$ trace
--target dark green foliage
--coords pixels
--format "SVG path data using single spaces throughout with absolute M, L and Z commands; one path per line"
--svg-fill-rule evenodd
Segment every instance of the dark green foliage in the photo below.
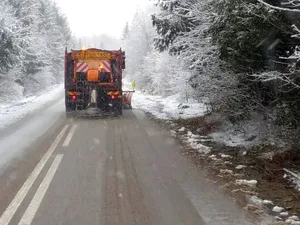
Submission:
M 220 1 L 216 6 L 217 12 L 219 15 L 214 22 L 210 30 L 212 35 L 213 40 L 219 47 L 221 59 L 226 61 L 231 65 L 235 66 L 235 70 L 239 72 L 249 72 L 276 69 L 276 65 L 271 65 L 270 60 L 277 60 L 278 56 L 286 55 L 286 51 L 290 49 L 294 44 L 291 37 L 293 33 L 291 26 L 291 23 L 282 12 L 271 10 L 256 1 L 230 0 L 228 1 Z
M 11 33 L 3 29 L 2 32 L 0 29 L 0 59 L 1 57 L 0 64 L 0 73 L 5 73 L 11 68 L 14 63 L 15 59 L 16 61 L 16 57 L 15 57 L 17 52 L 15 48 L 14 47 L 12 38 Z M 0 26 L 2 25 L 0 22 Z
M 170 46 L 176 38 L 181 35 L 192 30 L 194 26 L 193 21 L 189 15 L 190 10 L 188 8 L 198 0 L 177 1 L 179 0 L 163 0 L 156 4 L 161 9 L 161 13 L 152 16 L 152 23 L 155 28 L 157 32 L 160 36 L 154 39 L 154 43 L 156 48 L 160 51 L 164 51 L 170 47 L 170 52 L 180 50 Z
M 287 66 L 294 60 L 288 60 L 280 59 L 280 57 L 289 57 L 294 51 L 294 47 L 300 43 L 298 39 L 291 37 L 296 32 L 292 30 L 292 26 L 299 18 L 299 14 L 289 13 L 279 10 L 274 10 L 253 0 L 244 1 L 242 0 L 231 0 L 227 1 L 221 1 L 216 4 L 216 11 L 218 15 L 210 29 L 213 42 L 219 47 L 220 59 L 226 61 L 228 68 L 235 74 L 239 73 L 238 79 L 239 85 L 235 87 L 238 94 L 237 98 L 229 98 L 225 104 L 229 112 L 239 112 L 241 113 L 231 114 L 230 118 L 243 119 L 240 115 L 246 116 L 248 112 L 254 111 L 266 113 L 271 111 L 275 112 L 274 122 L 278 125 L 294 129 L 299 128 L 300 92 L 298 85 L 300 84 L 299 80 L 298 67 L 295 67 L 296 72 L 289 72 Z M 269 73 L 267 81 L 264 79 L 260 79 L 252 74 L 262 72 Z M 280 1 L 275 1 L 271 0 L 266 2 L 274 6 L 280 6 Z M 279 75 L 282 78 L 276 78 L 278 75 L 275 71 L 286 74 Z M 286 80 L 286 75 L 290 80 Z M 241 94 L 246 89 L 247 91 Z
M 221 0 L 217 1 L 201 0 L 188 1 L 183 0 L 159 1 L 158 7 L 162 10 L 151 18 L 159 36 L 155 41 L 156 47 L 162 51 L 167 49 L 171 52 L 176 51 L 194 69 L 189 82 L 196 91 L 198 96 L 203 96 L 213 99 L 211 103 L 216 111 L 220 112 L 233 122 L 251 119 L 252 112 L 263 114 L 264 118 L 283 128 L 299 130 L 300 124 L 300 74 L 299 63 L 296 63 L 297 59 L 286 59 L 295 52 L 295 46 L 300 46 L 300 40 L 292 36 L 298 33 L 291 27 L 294 25 L 300 28 L 300 13 L 275 9 L 272 6 L 300 9 L 299 1 L 277 0 L 265 0 L 271 7 L 254 0 Z M 209 53 L 216 49 L 214 56 Z

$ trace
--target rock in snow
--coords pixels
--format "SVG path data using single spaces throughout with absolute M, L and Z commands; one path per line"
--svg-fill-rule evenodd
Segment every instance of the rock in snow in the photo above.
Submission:
M 292 216 L 290 217 L 286 220 L 284 221 L 288 224 L 295 225 L 300 225 L 300 221 L 297 221 L 300 219 L 296 216 Z
M 233 174 L 233 171 L 228 169 L 220 169 L 220 173 L 225 174 Z
M 184 132 L 185 131 L 185 127 L 181 127 L 181 128 L 177 130 L 180 132 Z
M 234 182 L 238 185 L 245 185 L 250 187 L 255 188 L 257 183 L 257 180 L 237 180 Z
M 232 158 L 232 156 L 224 154 L 219 155 L 222 157 L 220 158 Z
M 288 216 L 288 212 L 282 212 L 281 211 L 280 216 Z
M 253 196 L 249 199 L 250 203 L 251 203 L 257 206 L 261 206 L 260 207 L 262 206 L 262 202 L 263 202 L 261 199 L 256 196 Z
M 286 222 L 284 223 L 290 224 L 294 221 L 290 219 L 288 219 L 284 221 Z
M 268 205 L 273 205 L 273 202 L 269 200 L 263 200 L 263 204 Z
M 281 222 L 277 223 L 273 223 L 268 225 L 287 225 L 285 223 Z M 273 218 L 278 221 L 282 221 L 284 219 L 280 218 L 282 217 L 276 216 Z
M 299 221 L 299 217 L 295 215 L 291 216 L 287 218 L 295 221 Z
M 284 208 L 276 206 L 271 210 L 274 212 L 280 213 L 281 212 L 285 209 Z
M 243 165 L 239 165 L 235 167 L 238 171 L 239 170 L 246 168 L 248 166 Z

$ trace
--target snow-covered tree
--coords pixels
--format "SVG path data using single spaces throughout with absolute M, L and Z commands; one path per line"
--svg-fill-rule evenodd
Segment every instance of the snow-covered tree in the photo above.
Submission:
M 225 104 L 227 96 L 232 96 L 233 87 L 236 85 L 236 81 L 220 64 L 218 48 L 212 44 L 211 37 L 209 30 L 215 18 L 215 0 L 195 1 L 185 1 L 163 1 L 158 4 L 160 11 L 152 18 L 155 26 L 160 37 L 156 42 L 160 50 L 167 48 L 172 55 L 178 55 L 178 59 L 182 62 L 182 70 L 189 68 L 189 73 L 184 77 L 189 85 L 193 88 L 193 91 L 189 90 L 189 94 L 199 100 L 208 98 L 211 104 L 221 106 L 220 102 Z
M 121 45 L 121 41 L 117 38 L 104 34 L 100 34 L 102 35 L 85 36 L 81 36 L 76 38 L 75 50 L 76 49 L 80 49 L 83 47 L 90 48 L 109 49 L 113 50 L 118 49 L 119 49 Z
M 0 79 L 0 85 L 5 84 L 6 87 L 1 88 L 1 98 L 9 93 L 16 98 L 24 94 L 29 94 L 42 88 L 46 88 L 55 83 L 62 81 L 63 75 L 63 62 L 64 48 L 70 44 L 71 38 L 71 32 L 68 26 L 66 19 L 52 0 L 42 0 L 38 1 L 30 0 L 3 0 L 0 4 L 1 8 L 0 17 L 0 34 L 1 39 L 0 46 Z
M 140 71 L 140 69 L 144 62 L 144 57 L 152 50 L 153 46 L 153 39 L 155 35 L 155 32 L 152 26 L 150 17 L 149 12 L 145 12 L 138 10 L 135 14 L 133 18 L 132 22 L 129 26 L 127 37 L 123 41 L 123 48 L 126 52 L 126 65 L 127 63 L 126 76 L 127 76 L 134 80 L 137 79 L 143 79 L 136 73 Z M 142 74 L 142 76 L 147 76 L 146 74 Z
M 276 60 L 279 55 L 283 55 L 285 51 L 289 49 L 289 46 L 292 40 L 291 37 L 292 30 L 289 26 L 290 22 L 283 14 L 271 9 L 266 8 L 266 7 L 254 0 L 246 3 L 243 1 L 229 0 L 231 1 L 219 1 L 216 5 L 218 15 L 211 29 L 214 41 L 219 47 L 221 59 L 225 60 L 236 71 L 244 71 L 248 72 L 250 70 L 258 71 L 266 69 L 273 69 L 270 60 Z
M 127 21 L 122 32 L 122 35 L 121 39 L 124 40 L 126 39 L 129 32 L 129 24 Z
M 187 81 L 190 76 L 190 73 L 187 69 L 184 60 L 170 55 L 166 52 L 161 52 L 156 49 L 154 45 L 154 39 L 157 35 L 153 26 L 151 15 L 157 12 L 157 8 L 153 7 L 144 12 L 139 10 L 135 15 L 132 22 L 128 27 L 128 31 L 126 37 L 123 41 L 123 48 L 126 52 L 126 60 L 127 64 L 126 73 L 126 78 L 129 80 L 133 80 L 137 83 L 137 88 L 146 93 L 167 96 L 177 94 L 179 98 L 186 95 L 186 91 Z
M 0 8 L 2 9 L 0 15 L 0 58 L 1 56 L 0 65 L 0 75 L 4 76 L 6 72 L 17 62 L 18 58 L 18 50 L 17 46 L 14 45 L 13 41 L 14 37 L 14 33 L 18 30 L 20 30 L 20 24 L 14 21 L 14 17 L 12 15 L 12 10 L 10 6 L 9 5 L 8 6 L 6 1 L 2 1 L 1 3 L 0 1 Z
M 193 16 L 191 13 L 191 7 L 199 2 L 196 0 L 160 0 L 155 5 L 161 10 L 152 16 L 152 23 L 160 37 L 155 37 L 155 46 L 161 51 L 168 49 L 171 51 L 177 51 L 181 49 L 175 49 L 171 46 L 176 38 L 184 33 L 189 32 L 193 29 L 195 25 L 195 21 L 193 21 Z

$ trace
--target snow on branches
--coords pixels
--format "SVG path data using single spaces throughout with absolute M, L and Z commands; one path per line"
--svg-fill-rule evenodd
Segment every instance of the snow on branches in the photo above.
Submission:
M 300 1 L 298 0 L 286 2 L 283 2 L 282 5 L 286 7 L 276 6 L 272 5 L 268 3 L 263 0 L 256 0 L 269 8 L 271 8 L 277 10 L 289 12 L 296 12 L 300 13 L 300 10 L 296 8 L 293 7 L 300 7 Z
M 13 90 L 24 90 L 22 91 L 16 91 L 13 97 L 17 98 L 24 94 L 30 94 L 46 86 L 48 86 L 62 80 L 63 62 L 63 57 L 61 53 L 71 40 L 71 33 L 66 18 L 60 12 L 55 3 L 49 0 L 43 0 L 39 1 L 31 0 L 4 0 L 0 2 L 1 13 L 0 11 L 0 85 L 6 84 L 0 91 L 0 96 L 4 96 L 8 93 L 13 93 Z M 8 92 L 8 86 L 10 89 Z

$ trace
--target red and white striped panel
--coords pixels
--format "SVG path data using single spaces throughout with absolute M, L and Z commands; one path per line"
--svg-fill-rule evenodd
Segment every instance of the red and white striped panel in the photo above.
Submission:
M 76 72 L 87 72 L 88 70 L 88 64 L 84 62 L 80 61 L 77 63 Z
M 100 63 L 101 66 L 105 72 L 111 72 L 111 66 L 109 61 L 107 60 L 101 60 Z

